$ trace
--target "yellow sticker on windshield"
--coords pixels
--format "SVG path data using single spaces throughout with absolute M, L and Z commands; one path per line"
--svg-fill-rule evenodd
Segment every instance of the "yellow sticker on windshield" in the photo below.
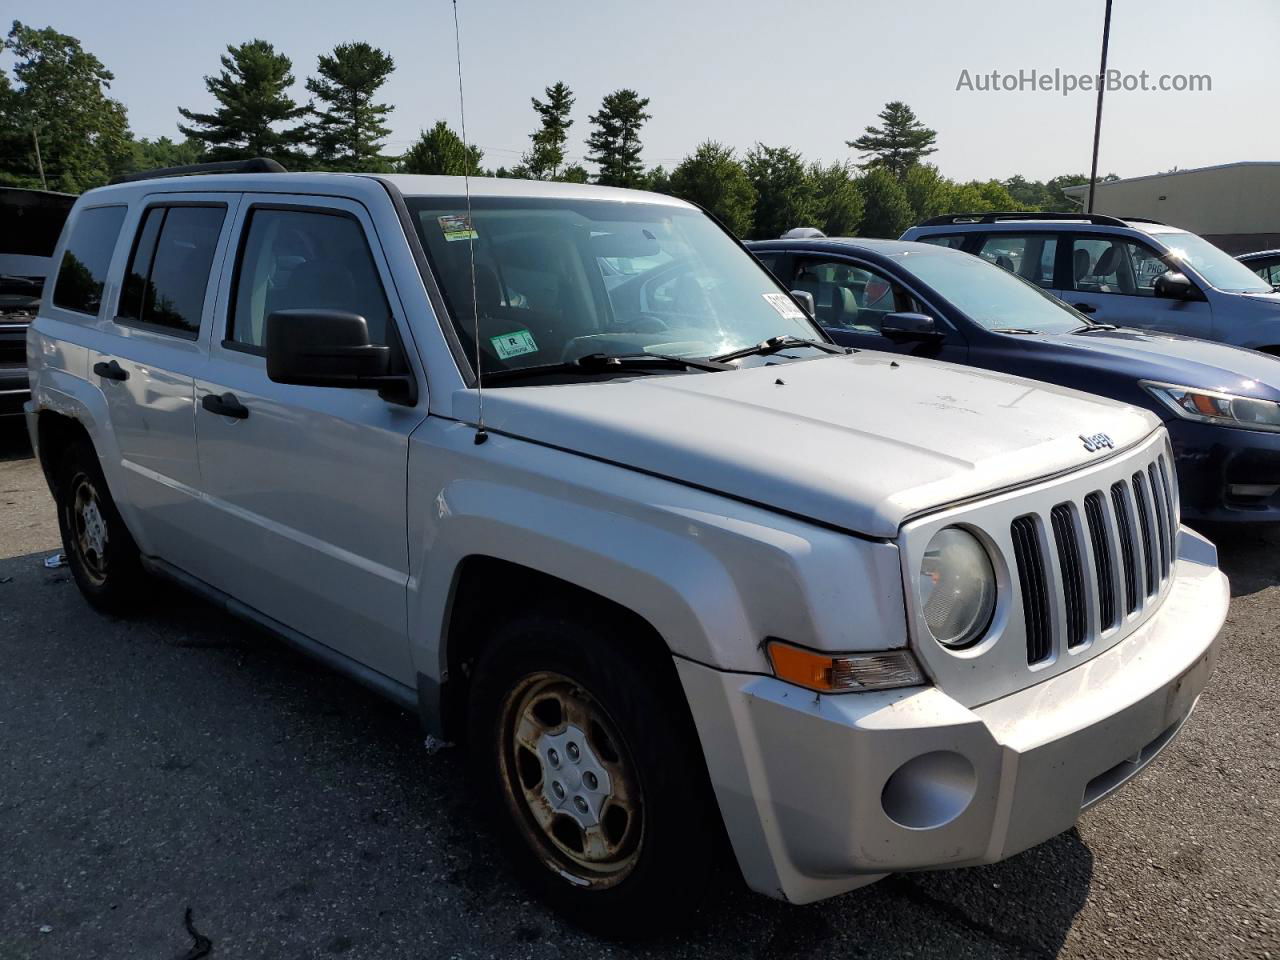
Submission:
M 473 240 L 478 239 L 478 234 L 475 230 L 469 217 L 465 215 L 442 215 L 437 218 L 445 240 L 449 242 L 461 240 Z
M 526 329 L 489 338 L 499 358 L 504 360 L 517 356 L 537 352 L 538 348 L 530 331 Z

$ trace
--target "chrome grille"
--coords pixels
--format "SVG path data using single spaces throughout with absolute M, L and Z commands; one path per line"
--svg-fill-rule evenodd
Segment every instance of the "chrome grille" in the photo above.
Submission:
M 1010 530 L 1024 620 L 1028 665 L 1050 663 L 1062 652 L 1081 648 L 1122 626 L 1125 618 L 1139 615 L 1159 597 L 1169 578 L 1176 549 L 1177 514 L 1176 493 L 1169 484 L 1174 472 L 1162 452 L 1140 469 L 1105 488 L 1086 492 L 1081 498 L 1059 503 L 1049 510 L 1049 516 L 1026 514 L 1013 519 Z M 1060 597 L 1057 617 L 1051 616 Z

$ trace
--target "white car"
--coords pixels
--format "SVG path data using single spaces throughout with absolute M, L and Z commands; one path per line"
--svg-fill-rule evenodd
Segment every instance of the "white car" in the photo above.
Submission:
M 419 713 L 431 745 L 466 741 L 479 793 L 526 881 L 579 922 L 614 935 L 648 934 L 686 919 L 701 901 L 724 833 L 751 888 L 798 904 L 836 895 L 895 872 L 993 862 L 1052 837 L 1148 763 L 1185 723 L 1213 669 L 1229 592 L 1210 543 L 1180 525 L 1167 433 L 1150 413 L 1054 386 L 919 359 L 836 348 L 750 254 L 697 208 L 667 197 L 591 186 L 473 179 L 403 176 L 223 173 L 135 180 L 82 195 L 56 250 L 57 277 L 29 334 L 29 429 L 54 494 L 71 571 L 88 601 L 109 612 L 145 604 L 145 575 L 164 574 Z

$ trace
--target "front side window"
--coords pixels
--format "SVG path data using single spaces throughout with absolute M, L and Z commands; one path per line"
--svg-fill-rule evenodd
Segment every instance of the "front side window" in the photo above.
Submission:
M 1215 288 L 1228 292 L 1249 293 L 1272 293 L 1270 285 L 1261 282 L 1248 267 L 1202 237 L 1188 232 L 1159 233 L 1158 238 L 1167 246 L 1173 260 L 1187 263 Z
M 78 214 L 61 261 L 54 287 L 53 302 L 56 306 L 86 314 L 96 315 L 100 309 L 106 276 L 127 208 L 123 205 L 87 209 Z
M 979 256 L 1044 288 L 1052 288 L 1054 284 L 1054 266 L 1057 248 L 1057 237 L 1049 234 L 1011 234 L 996 233 L 986 237 L 978 251 Z
M 1265 282 L 1274 287 L 1280 286 L 1280 259 L 1271 262 L 1253 263 L 1248 265 L 1254 272 L 1259 277 Z
M 1073 289 L 1079 292 L 1116 294 L 1153 297 L 1155 279 L 1170 269 L 1160 254 L 1144 244 L 1124 238 L 1102 235 L 1076 236 L 1072 242 L 1072 265 Z
M 354 313 L 366 319 L 371 344 L 390 345 L 394 329 L 388 302 L 360 222 L 349 215 L 308 210 L 264 208 L 251 211 L 236 268 L 228 340 L 257 352 L 264 348 L 267 317 L 279 310 L 321 310 Z
M 898 265 L 937 294 L 939 299 L 948 301 L 973 321 L 989 330 L 1042 333 L 1066 332 L 1087 326 L 1089 321 L 1056 298 L 1015 274 L 984 259 L 941 250 L 926 251 L 898 255 Z
M 537 367 L 572 361 L 589 354 L 624 356 L 647 352 L 688 357 L 712 356 L 749 346 L 775 336 L 819 337 L 810 320 L 766 270 L 699 210 L 662 204 L 551 198 L 473 198 L 471 221 L 459 198 L 407 198 L 416 226 L 467 357 L 475 356 L 477 331 L 484 372 Z
M 884 316 L 895 311 L 909 311 L 914 309 L 909 297 L 887 277 L 873 270 L 838 261 L 815 260 L 800 261 L 792 288 L 810 293 L 814 298 L 817 320 L 827 327 L 860 332 L 879 333 Z
M 225 206 L 154 206 L 145 211 L 125 275 L 116 322 L 144 324 L 162 328 L 189 339 L 194 339 L 199 331 L 212 263 L 225 216 Z

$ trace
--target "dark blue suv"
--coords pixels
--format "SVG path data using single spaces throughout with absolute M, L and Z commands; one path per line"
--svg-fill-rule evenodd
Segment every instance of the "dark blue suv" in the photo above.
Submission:
M 1177 462 L 1183 517 L 1203 521 L 1280 521 L 1280 358 L 1241 348 L 1169 334 L 1097 323 L 1000 264 L 938 245 L 886 240 L 813 238 L 753 242 L 747 245 L 788 288 L 812 297 L 816 317 L 835 341 L 846 346 L 911 354 L 1000 371 L 1067 386 L 1146 408 L 1160 416 L 1169 430 Z

